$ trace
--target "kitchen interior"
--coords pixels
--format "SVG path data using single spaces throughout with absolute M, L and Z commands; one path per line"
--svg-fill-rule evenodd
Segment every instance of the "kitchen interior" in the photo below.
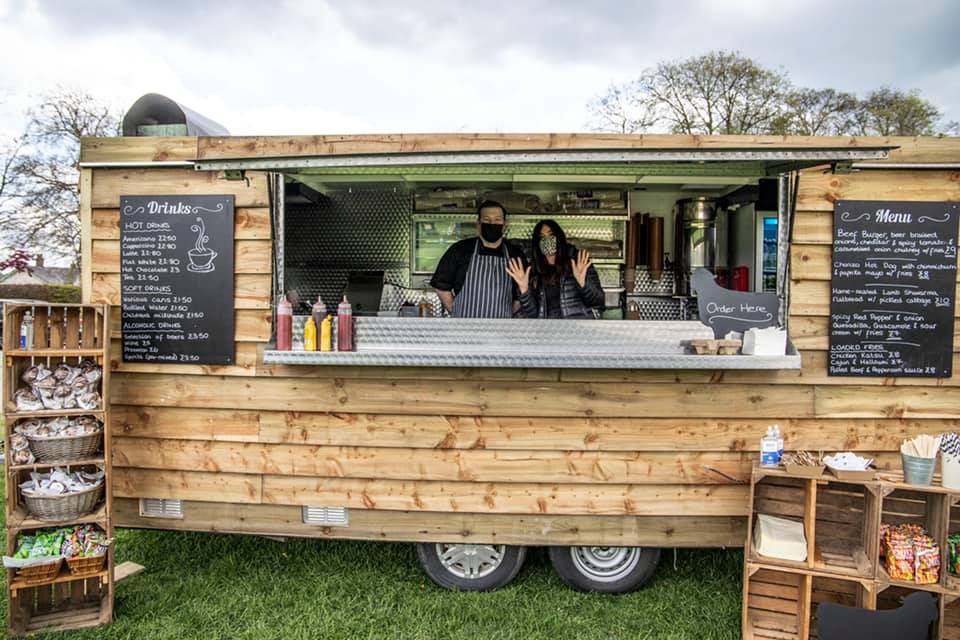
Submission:
M 556 219 L 572 244 L 591 252 L 605 292 L 604 319 L 697 320 L 695 293 L 690 286 L 690 274 L 700 266 L 712 270 L 719 284 L 738 291 L 775 292 L 777 287 L 778 177 L 767 177 L 755 167 L 690 165 L 680 168 L 660 167 L 632 175 L 510 174 L 455 176 L 417 174 L 393 176 L 367 175 L 333 175 L 308 168 L 285 172 L 278 289 L 286 292 L 296 314 L 308 314 L 318 297 L 332 314 L 345 292 L 356 316 L 439 316 L 440 302 L 428 283 L 441 254 L 457 240 L 476 235 L 476 206 L 486 198 L 502 202 L 508 211 L 507 238 L 523 246 L 529 258 L 532 227 L 542 218 Z

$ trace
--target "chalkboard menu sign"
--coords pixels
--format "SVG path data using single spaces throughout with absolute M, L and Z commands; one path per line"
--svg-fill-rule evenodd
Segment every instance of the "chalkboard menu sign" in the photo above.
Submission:
M 723 338 L 730 332 L 745 332 L 752 328 L 766 328 L 775 326 L 778 320 L 779 300 L 775 293 L 756 293 L 735 291 L 719 286 L 716 282 L 714 274 L 703 267 L 695 270 L 690 283 L 697 294 L 698 312 L 701 322 L 712 328 L 716 338 Z
M 120 203 L 122 340 L 124 361 L 193 364 L 232 364 L 234 360 L 234 256 L 233 243 L 234 221 L 234 196 L 199 195 L 195 196 L 122 196 Z
M 839 201 L 835 204 L 830 319 L 829 374 L 837 376 L 948 377 L 952 376 L 952 362 L 957 264 L 957 241 L 960 205 L 944 202 Z

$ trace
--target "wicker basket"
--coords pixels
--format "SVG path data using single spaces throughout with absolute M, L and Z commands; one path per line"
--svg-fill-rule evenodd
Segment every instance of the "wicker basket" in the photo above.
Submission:
M 79 576 L 93 575 L 101 572 L 104 566 L 107 554 L 105 553 L 97 556 L 81 557 L 71 557 L 66 559 L 67 564 L 72 575 Z
M 35 437 L 27 436 L 30 448 L 37 460 L 42 462 L 53 461 L 70 461 L 94 457 L 100 451 L 103 434 L 102 430 L 95 433 L 74 436 L 52 437 Z
M 62 563 L 62 558 L 57 558 L 53 562 L 25 567 L 17 568 L 15 576 L 15 581 L 33 584 L 40 584 L 48 582 L 56 578 L 60 571 Z
M 81 492 L 55 496 L 31 496 L 23 495 L 24 502 L 29 513 L 38 519 L 53 522 L 73 519 L 91 512 L 94 510 L 104 491 L 104 484 L 102 481 L 96 486 Z

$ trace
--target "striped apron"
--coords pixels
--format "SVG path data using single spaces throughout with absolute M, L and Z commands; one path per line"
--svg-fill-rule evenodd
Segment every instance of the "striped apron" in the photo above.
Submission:
M 505 239 L 501 247 L 503 256 L 479 255 L 480 240 L 477 239 L 462 289 L 454 299 L 452 317 L 467 318 L 512 318 L 513 289 L 512 281 L 506 269 L 509 257 Z

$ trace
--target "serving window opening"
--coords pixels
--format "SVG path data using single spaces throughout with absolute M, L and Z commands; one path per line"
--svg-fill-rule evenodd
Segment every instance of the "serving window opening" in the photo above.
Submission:
M 691 273 L 701 267 L 711 270 L 720 286 L 743 292 L 776 292 L 782 273 L 779 227 L 787 209 L 780 201 L 781 178 L 754 175 L 702 176 L 631 176 L 618 180 L 563 176 L 563 182 L 552 176 L 452 177 L 385 176 L 361 180 L 304 169 L 283 175 L 282 280 L 278 286 L 293 302 L 295 313 L 307 314 L 319 297 L 332 313 L 346 291 L 360 316 L 440 316 L 444 313 L 430 280 L 443 253 L 458 240 L 477 236 L 477 205 L 485 199 L 502 203 L 508 212 L 506 237 L 531 257 L 533 228 L 540 219 L 555 219 L 573 245 L 590 252 L 604 291 L 604 304 L 596 311 L 599 318 L 659 321 L 697 321 L 696 293 L 690 286 Z

